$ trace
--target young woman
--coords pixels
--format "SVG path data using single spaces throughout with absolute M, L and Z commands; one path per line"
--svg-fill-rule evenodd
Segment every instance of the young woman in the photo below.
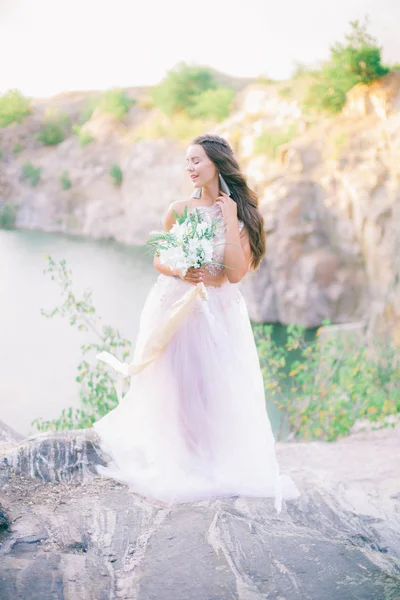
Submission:
M 216 135 L 208 134 L 195 138 L 187 149 L 186 168 L 195 189 L 190 199 L 173 203 L 168 209 L 163 226 L 169 231 L 175 222 L 174 213 L 181 215 L 186 207 L 191 211 L 197 207 L 205 220 L 217 220 L 219 225 L 214 242 L 213 261 L 222 265 L 210 264 L 198 269 L 190 269 L 185 276 L 154 259 L 154 266 L 160 273 L 146 301 L 141 317 L 135 352 L 166 327 L 172 319 L 171 308 L 195 285 L 203 281 L 207 294 L 206 298 L 197 297 L 189 312 L 181 322 L 165 347 L 131 378 L 129 391 L 115 409 L 93 425 L 112 461 L 105 467 L 99 467 L 100 473 L 128 484 L 130 489 L 150 499 L 170 503 L 184 502 L 223 496 L 242 495 L 274 498 L 276 510 L 281 510 L 282 498 L 295 498 L 299 493 L 291 478 L 280 475 L 274 448 L 274 438 L 266 409 L 262 374 L 246 305 L 238 285 L 249 269 L 257 269 L 266 251 L 265 233 L 256 195 L 249 189 L 231 148 L 225 139 Z

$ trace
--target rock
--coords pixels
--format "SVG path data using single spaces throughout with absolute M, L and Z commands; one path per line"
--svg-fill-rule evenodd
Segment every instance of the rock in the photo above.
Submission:
M 366 276 L 359 264 L 351 254 L 346 254 L 344 248 L 337 247 L 330 228 L 331 220 L 323 201 L 322 191 L 312 180 L 284 178 L 271 184 L 261 200 L 260 209 L 268 225 L 267 254 L 259 271 L 244 280 L 242 286 L 249 308 L 251 318 L 256 321 L 278 321 L 285 324 L 296 323 L 309 327 L 318 326 L 325 317 L 336 323 L 362 319 L 366 311 L 367 295 Z
M 3 509 L 1 505 L 0 506 L 0 536 L 2 532 L 8 528 L 10 524 L 8 518 Z
M 11 443 L 20 441 L 24 439 L 24 436 L 16 432 L 11 428 L 1 421 L 0 422 L 0 444 L 7 443 Z
M 20 455 L 19 470 L 13 472 L 2 462 L 1 470 L 6 483 L 1 487 L 0 497 L 13 525 L 3 535 L 0 547 L 0 597 L 4 600 L 23 598 L 77 600 L 91 598 L 187 600 L 287 598 L 291 600 L 337 598 L 339 589 L 341 598 L 396 598 L 400 592 L 399 568 L 400 564 L 400 495 L 397 453 L 400 432 L 398 428 L 355 435 L 337 443 L 277 444 L 278 459 L 284 472 L 291 474 L 303 492 L 301 498 L 285 503 L 282 513 L 277 514 L 270 499 L 235 497 L 168 506 L 152 502 L 128 491 L 125 485 L 93 475 L 93 467 L 99 459 L 97 453 L 87 453 L 88 467 L 82 471 L 80 460 L 73 462 L 69 457 L 81 455 L 82 442 L 95 445 L 93 432 L 70 432 L 64 439 L 54 434 L 36 436 L 18 445 L 6 458 L 6 464 L 13 464 L 15 453 Z M 51 458 L 47 466 L 48 477 L 29 469 L 30 459 L 44 443 L 49 457 L 57 457 L 53 473 Z
M 34 477 L 46 483 L 53 482 L 59 483 L 64 482 L 84 482 L 92 475 L 96 473 L 95 464 L 106 464 L 97 442 L 97 438 L 93 430 L 84 430 L 72 431 L 66 430 L 62 432 L 49 435 L 45 433 L 34 436 L 28 440 L 12 446 L 0 446 L 0 458 L 1 462 L 0 475 L 0 481 L 7 481 L 11 476 Z
M 392 71 L 379 79 L 370 85 L 359 83 L 346 94 L 346 104 L 343 111 L 346 116 L 353 117 L 365 117 L 371 114 L 375 114 L 382 119 L 387 119 L 390 113 L 400 109 L 400 73 L 397 71 Z

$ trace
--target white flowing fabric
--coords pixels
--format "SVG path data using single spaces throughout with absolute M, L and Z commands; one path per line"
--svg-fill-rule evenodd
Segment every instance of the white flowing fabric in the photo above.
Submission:
M 274 438 L 266 409 L 262 374 L 246 305 L 238 285 L 226 282 L 219 286 L 206 286 L 207 296 L 192 293 L 194 286 L 177 278 L 160 274 L 150 292 L 141 315 L 133 365 L 148 357 L 149 339 L 165 325 L 168 314 L 174 314 L 173 306 L 179 306 L 186 293 L 195 297 L 187 314 L 183 315 L 168 342 L 132 375 L 129 390 L 116 408 L 94 424 L 102 445 L 112 460 L 106 467 L 97 467 L 100 474 L 127 483 L 132 492 L 170 504 L 223 496 L 239 495 L 274 498 L 276 511 L 281 511 L 282 499 L 296 498 L 300 493 L 289 476 L 280 475 L 275 453 Z M 127 374 L 129 365 L 114 363 L 114 367 Z M 99 359 L 109 361 L 103 354 Z

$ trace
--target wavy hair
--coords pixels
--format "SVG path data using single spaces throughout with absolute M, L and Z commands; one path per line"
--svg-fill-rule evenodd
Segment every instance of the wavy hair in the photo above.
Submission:
M 246 180 L 241 171 L 232 149 L 226 140 L 221 136 L 214 134 L 204 134 L 194 138 L 191 143 L 201 145 L 209 158 L 214 164 L 221 175 L 226 182 L 231 191 L 231 198 L 236 202 L 238 218 L 243 221 L 248 231 L 251 254 L 250 268 L 255 271 L 259 266 L 266 252 L 266 236 L 264 228 L 264 220 L 258 209 L 258 197 L 256 193 L 248 187 Z

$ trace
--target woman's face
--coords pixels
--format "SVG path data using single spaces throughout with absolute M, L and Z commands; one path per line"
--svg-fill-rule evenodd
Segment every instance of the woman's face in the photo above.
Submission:
M 186 155 L 187 171 L 192 180 L 194 188 L 199 188 L 206 185 L 217 178 L 217 169 L 213 162 L 208 157 L 201 144 L 189 145 Z

